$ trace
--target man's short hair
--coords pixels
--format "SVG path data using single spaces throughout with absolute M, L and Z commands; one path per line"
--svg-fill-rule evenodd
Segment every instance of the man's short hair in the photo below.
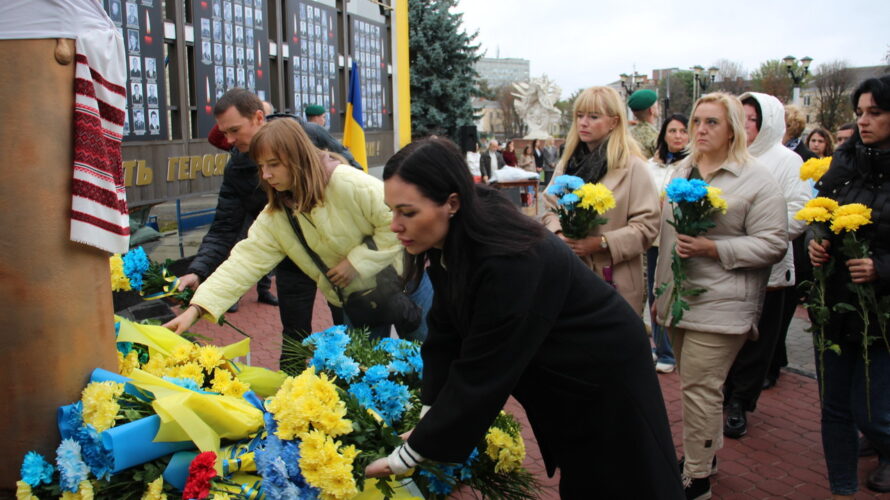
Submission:
M 217 102 L 214 107 L 213 113 L 215 117 L 220 116 L 233 106 L 238 110 L 239 114 L 247 118 L 251 118 L 255 115 L 257 111 L 263 111 L 262 101 L 253 93 L 243 88 L 233 88 L 224 94 Z
M 850 122 L 842 125 L 838 128 L 838 132 L 840 131 L 851 130 L 855 130 L 856 128 L 856 123 L 854 122 Z

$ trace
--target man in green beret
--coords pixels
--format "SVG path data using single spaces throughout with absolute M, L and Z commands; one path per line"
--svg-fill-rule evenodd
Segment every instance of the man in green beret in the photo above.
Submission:
M 639 144 L 646 159 L 655 156 L 657 137 L 659 132 L 657 126 L 658 115 L 657 96 L 656 92 L 650 89 L 640 89 L 631 94 L 627 102 L 637 121 L 636 124 L 630 127 L 630 133 Z
M 324 107 L 316 104 L 312 104 L 305 108 L 305 113 L 307 121 L 315 123 L 323 127 L 326 125 L 326 112 Z

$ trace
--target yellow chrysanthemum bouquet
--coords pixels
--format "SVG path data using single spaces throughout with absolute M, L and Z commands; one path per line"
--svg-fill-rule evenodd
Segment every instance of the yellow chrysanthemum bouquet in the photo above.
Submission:
M 812 158 L 803 163 L 803 164 L 800 168 L 799 175 L 801 180 L 811 180 L 816 183 L 829 169 L 832 157 L 828 157 L 821 158 Z

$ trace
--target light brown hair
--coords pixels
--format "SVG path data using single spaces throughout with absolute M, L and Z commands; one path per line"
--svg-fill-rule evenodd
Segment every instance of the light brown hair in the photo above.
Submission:
M 729 147 L 727 159 L 739 164 L 744 164 L 752 159 L 747 147 L 747 135 L 745 129 L 745 113 L 741 102 L 738 97 L 724 92 L 713 92 L 705 95 L 697 100 L 692 110 L 689 135 L 694 138 L 697 126 L 695 122 L 695 113 L 699 105 L 706 103 L 717 103 L 725 110 L 730 128 L 733 136 Z M 700 163 L 702 153 L 697 150 L 696 141 L 692 140 L 689 147 L 690 155 L 694 164 Z
M 295 120 L 279 119 L 270 122 L 261 127 L 253 137 L 249 149 L 251 157 L 256 163 L 259 158 L 272 154 L 290 171 L 292 178 L 292 186 L 285 192 L 278 192 L 265 181 L 260 172 L 260 181 L 269 198 L 269 211 L 286 210 L 291 203 L 296 212 L 307 213 L 324 202 L 324 193 L 327 182 L 327 177 L 324 166 L 319 157 L 319 152 L 310 140 L 303 129 Z

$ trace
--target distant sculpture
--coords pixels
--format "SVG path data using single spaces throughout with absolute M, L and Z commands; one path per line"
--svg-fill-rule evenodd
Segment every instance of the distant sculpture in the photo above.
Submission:
M 524 139 L 547 139 L 552 137 L 548 131 L 559 122 L 561 115 L 560 110 L 554 106 L 561 94 L 561 88 L 545 75 L 538 78 L 533 78 L 526 82 L 513 83 L 515 91 L 512 95 L 517 98 L 514 102 L 515 108 L 520 117 L 527 126 L 528 131 Z

